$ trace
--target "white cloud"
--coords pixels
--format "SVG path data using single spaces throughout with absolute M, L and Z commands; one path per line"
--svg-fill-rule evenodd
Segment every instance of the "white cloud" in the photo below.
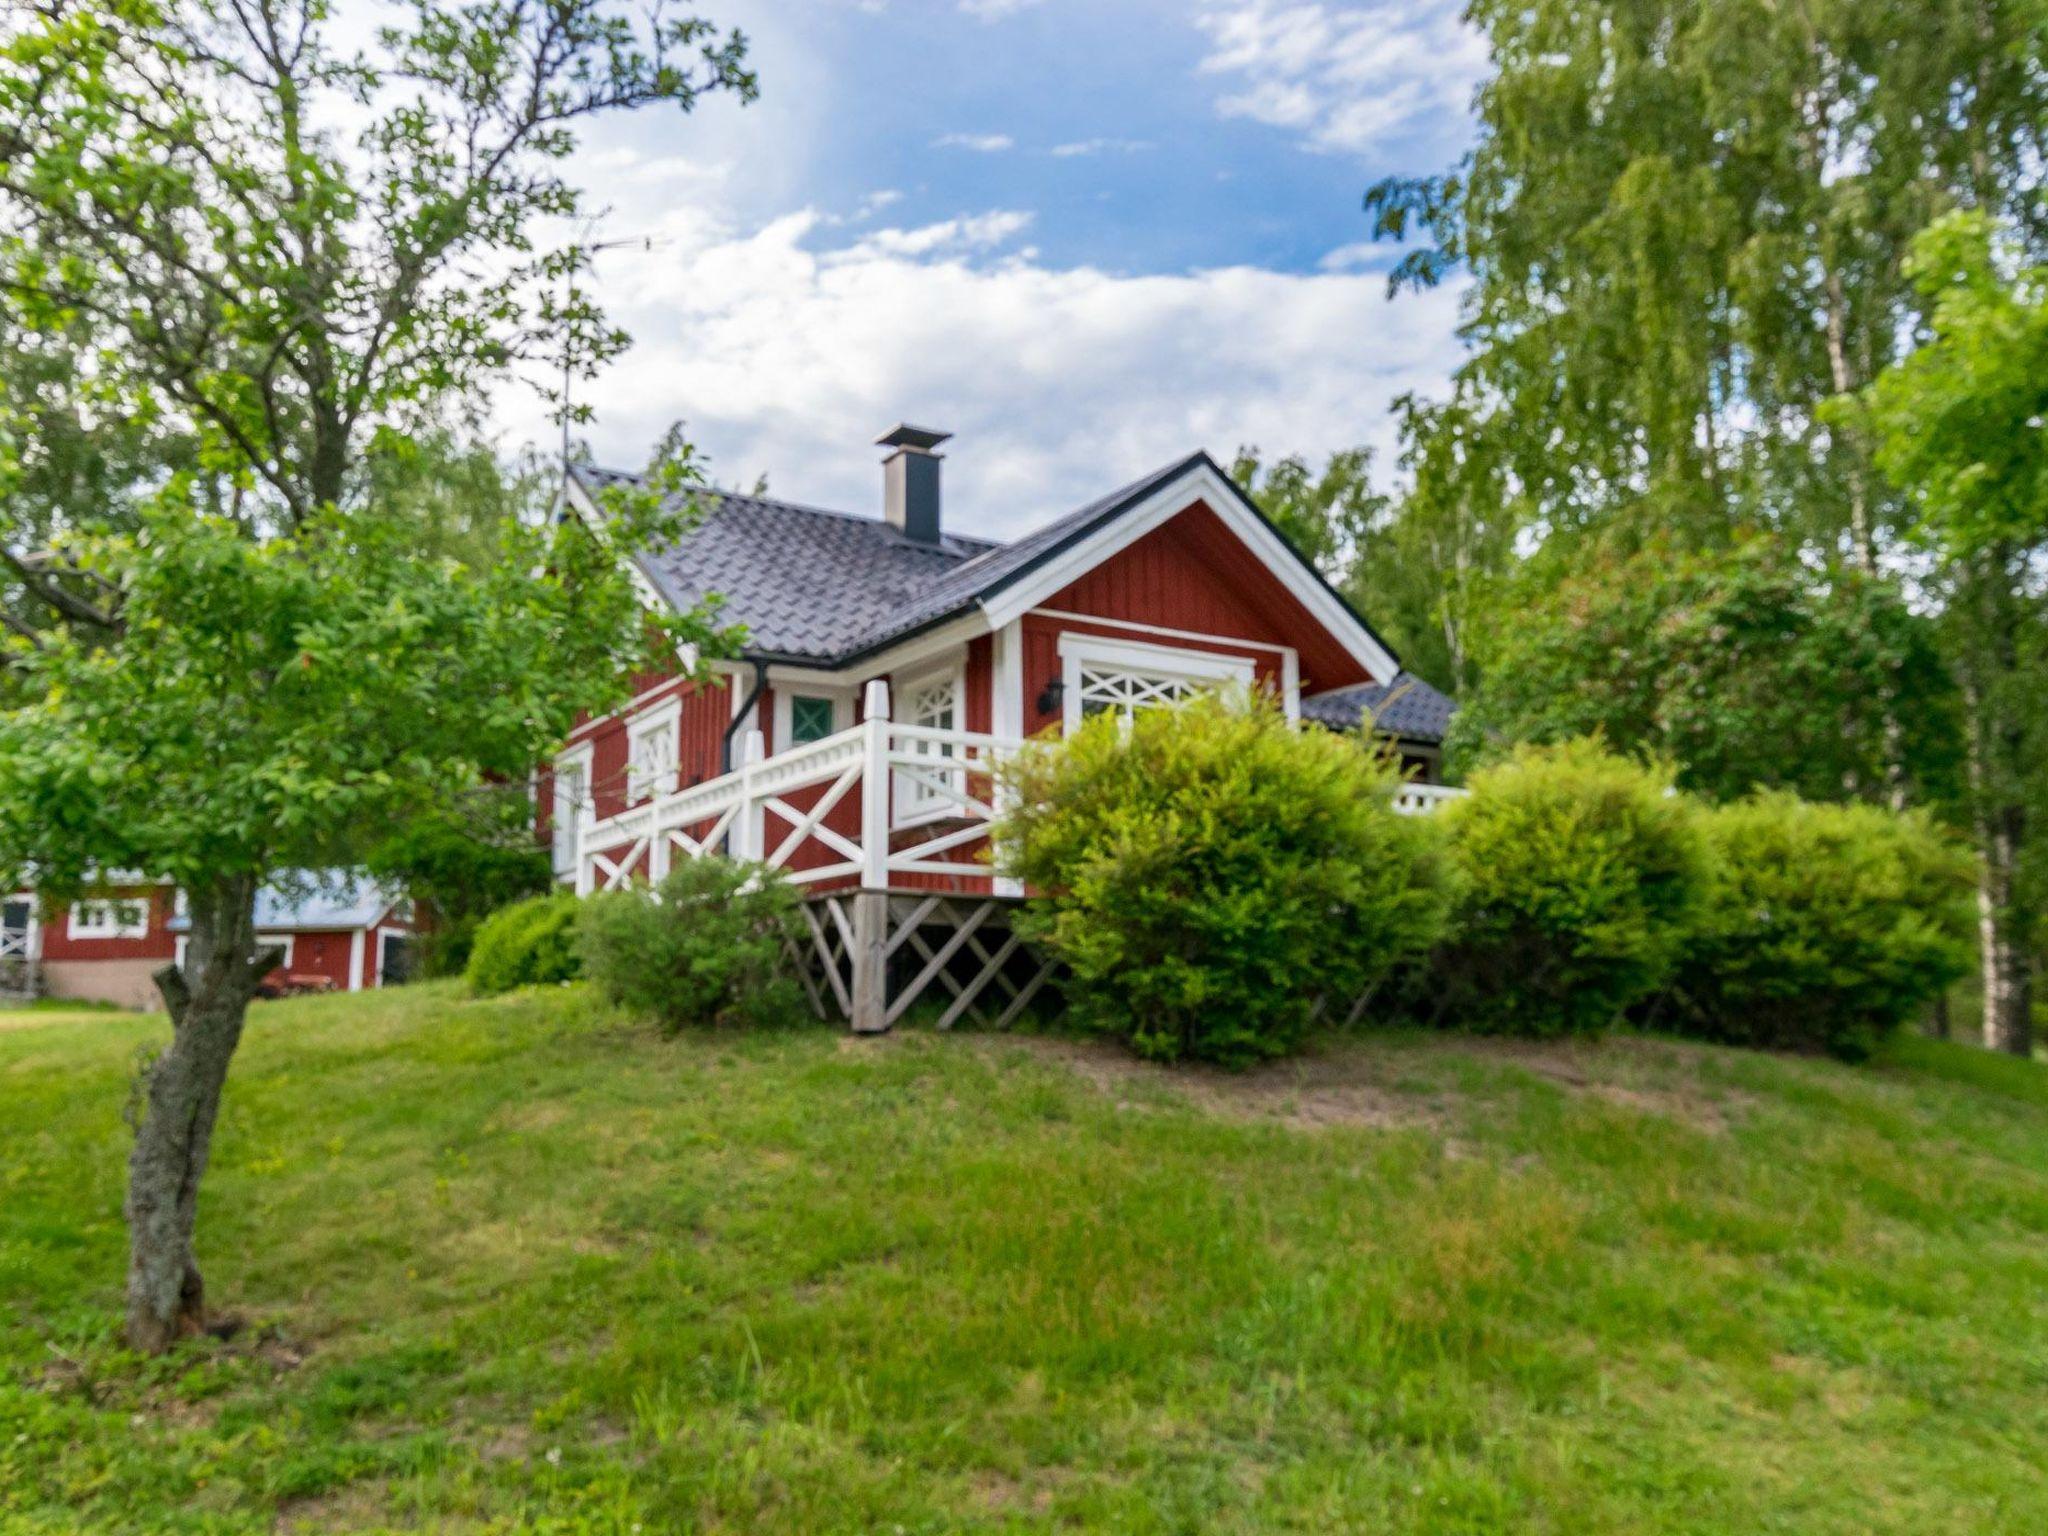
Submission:
M 754 228 L 714 227 L 680 210 L 664 220 L 668 241 L 654 252 L 619 251 L 601 271 L 612 314 L 637 337 L 635 350 L 580 394 L 597 408 L 591 442 L 601 461 L 634 465 L 670 420 L 686 419 L 720 483 L 741 485 L 766 472 L 775 495 L 856 511 L 878 511 L 881 485 L 871 438 L 896 420 L 913 419 L 956 432 L 947 463 L 949 522 L 962 530 L 1009 537 L 1200 446 L 1224 458 L 1241 442 L 1316 456 L 1365 440 L 1389 447 L 1388 403 L 1402 391 L 1438 389 L 1457 359 L 1455 286 L 1389 304 L 1381 277 L 1354 273 L 1292 274 L 1242 267 L 1147 277 L 1051 266 L 1013 243 L 1030 219 L 1006 210 L 828 243 L 828 221 L 808 210 Z M 539 406 L 508 392 L 505 425 L 512 436 L 549 441 Z
M 998 133 L 978 134 L 956 132 L 945 134 L 933 141 L 933 148 L 955 148 L 984 153 L 995 153 L 1011 150 L 1016 142 L 1010 135 Z
M 1331 152 L 1364 153 L 1411 127 L 1464 118 L 1473 89 L 1489 67 L 1486 48 L 1478 33 L 1462 21 L 1460 0 L 1374 0 L 1351 6 L 1310 0 L 1212 0 L 1196 19 L 1212 46 L 1201 67 L 1206 74 L 1239 79 L 1241 86 L 1218 100 L 1218 111 L 1300 133 L 1311 148 Z
M 1005 244 L 1032 224 L 1033 214 L 1014 210 L 997 210 L 977 215 L 961 217 L 911 229 L 883 229 L 847 249 L 829 254 L 824 259 L 833 262 L 856 261 L 876 256 L 921 257 L 944 253 L 991 249 Z
M 1354 242 L 1333 249 L 1325 254 L 1318 262 L 1319 269 L 1326 272 L 1351 272 L 1363 270 L 1384 270 L 1399 259 L 1400 252 L 1390 245 L 1374 242 Z
M 1053 156 L 1064 158 L 1087 156 L 1105 153 L 1137 153 L 1148 151 L 1154 147 L 1149 141 L 1122 138 L 1098 137 L 1056 145 L 1049 151 Z
M 958 9 L 963 13 L 991 22 L 1005 18 L 1039 4 L 1041 0 L 959 0 Z

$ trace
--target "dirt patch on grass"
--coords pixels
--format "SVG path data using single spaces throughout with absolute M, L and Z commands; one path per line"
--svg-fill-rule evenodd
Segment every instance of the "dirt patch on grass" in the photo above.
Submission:
M 1488 1057 L 1525 1070 L 1564 1089 L 1631 1111 L 1677 1119 L 1709 1134 L 1724 1134 L 1750 1107 L 1749 1096 L 1713 1080 L 1711 1049 L 1683 1042 L 1627 1036 L 1543 1041 L 1500 1039 L 1458 1041 L 1468 1054 Z
M 1015 1048 L 1060 1065 L 1128 1107 L 1138 1108 L 1165 1098 L 1183 1100 L 1209 1113 L 1245 1120 L 1272 1120 L 1303 1127 L 1343 1126 L 1391 1129 L 1442 1125 L 1446 1108 L 1434 1097 L 1397 1088 L 1385 1062 L 1361 1051 L 1319 1052 L 1234 1073 L 1199 1065 L 1163 1066 L 1137 1058 L 1110 1042 L 1049 1036 L 987 1037 L 961 1036 L 992 1049 Z
M 311 1536 L 315 1533 L 386 1528 L 390 1518 L 390 1488 L 383 1479 L 368 1479 L 316 1494 L 286 1499 L 279 1508 L 272 1528 L 281 1536 Z
M 1705 1047 L 1628 1037 L 1588 1040 L 1534 1041 L 1452 1035 L 1344 1042 L 1238 1073 L 1197 1065 L 1165 1066 L 1141 1060 L 1112 1042 L 1053 1036 L 960 1036 L 990 1050 L 1019 1050 L 1067 1069 L 1128 1108 L 1176 1100 L 1226 1118 L 1278 1122 L 1299 1128 L 1444 1129 L 1486 1093 L 1455 1082 L 1460 1065 L 1511 1066 L 1578 1095 L 1629 1111 L 1672 1119 L 1712 1134 L 1724 1134 L 1747 1106 L 1747 1096 L 1713 1080 Z

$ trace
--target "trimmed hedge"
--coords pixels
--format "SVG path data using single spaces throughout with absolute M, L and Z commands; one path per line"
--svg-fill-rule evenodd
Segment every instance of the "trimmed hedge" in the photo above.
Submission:
M 1071 1017 L 1083 1028 L 1124 1038 L 1141 1055 L 1161 1060 L 1196 1059 L 1237 1067 L 1297 1048 L 1324 998 L 1341 1010 L 1398 962 L 1438 940 L 1448 900 L 1440 841 L 1424 819 L 1398 815 L 1391 807 L 1398 776 L 1386 759 L 1359 738 L 1293 728 L 1271 701 L 1204 698 L 1176 710 L 1141 711 L 1130 723 L 1101 714 L 1066 740 L 1028 748 L 1009 772 L 1017 804 L 999 833 L 1008 869 L 1044 894 L 1017 918 L 1023 931 L 1067 963 Z
M 571 940 L 582 903 L 572 892 L 563 891 L 519 901 L 487 917 L 477 928 L 465 972 L 471 989 L 482 996 L 532 984 L 555 984 L 577 978 L 581 968 Z
M 612 1001 L 652 1015 L 668 1033 L 693 1025 L 774 1025 L 809 1015 L 790 957 L 800 932 L 799 895 L 779 870 L 715 857 L 682 862 L 655 890 L 639 887 L 601 894 L 586 902 L 577 927 L 577 947 L 587 975 Z
M 1708 878 L 1708 854 L 1692 802 L 1674 794 L 1669 773 L 1616 755 L 1591 739 L 1547 747 L 1526 746 L 1469 779 L 1470 792 L 1438 813 L 1460 881 L 1449 936 L 1425 979 L 1438 1020 L 1484 1032 L 1549 1036 L 1603 1030 L 1662 987 L 1682 954 Z
M 1920 1012 L 1968 970 L 1971 960 L 1971 869 L 1968 856 L 1925 819 L 1866 805 L 1815 804 L 1775 792 L 1700 813 L 1713 858 L 1704 908 L 1694 926 L 1658 1027 L 1738 1045 L 1823 1051 L 1850 1060 L 1865 1058 L 1880 1040 Z

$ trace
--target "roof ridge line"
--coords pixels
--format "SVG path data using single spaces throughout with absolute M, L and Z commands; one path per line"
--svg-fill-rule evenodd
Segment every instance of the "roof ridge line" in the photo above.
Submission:
M 680 494 L 702 494 L 715 496 L 731 501 L 754 503 L 803 514 L 863 525 L 889 527 L 886 518 L 872 517 L 843 510 L 796 502 L 769 495 L 762 495 L 706 484 L 687 488 Z M 970 558 L 976 558 L 1004 547 L 1004 543 L 978 535 L 948 532 L 943 536 L 974 544 L 990 546 Z M 639 481 L 642 477 L 641 473 L 609 469 L 596 465 L 577 466 L 615 478 Z

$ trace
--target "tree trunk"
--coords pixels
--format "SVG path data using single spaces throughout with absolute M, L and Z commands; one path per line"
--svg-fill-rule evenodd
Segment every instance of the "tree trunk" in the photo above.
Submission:
M 127 1337 L 132 1348 L 154 1354 L 205 1328 L 204 1288 L 193 1247 L 199 1187 L 208 1162 L 225 1079 L 259 981 L 283 959 L 278 947 L 257 951 L 254 926 L 255 879 L 245 877 L 190 897 L 191 927 L 186 967 L 165 966 L 154 978 L 171 1014 L 172 1045 L 144 1071 L 142 1109 L 129 1162 L 129 1186 L 125 1210 L 132 1240 L 127 1293 Z
M 1984 1042 L 1988 1048 L 2027 1056 L 2033 1051 L 2031 921 L 2019 873 L 2029 831 L 2027 787 L 2031 737 L 2026 723 L 2028 680 L 2022 672 L 2020 631 L 2024 621 L 2014 594 L 2014 552 L 2002 546 L 1990 551 L 1953 603 L 1968 626 L 1960 677 L 1967 716 L 1967 757 L 1979 874 L 1978 894 Z
M 2018 859 L 2026 810 L 2022 806 L 2001 807 L 1980 817 L 1979 904 L 1985 1047 L 2021 1056 L 2032 1056 L 2032 966 L 2027 944 L 2028 922 L 2018 897 Z

